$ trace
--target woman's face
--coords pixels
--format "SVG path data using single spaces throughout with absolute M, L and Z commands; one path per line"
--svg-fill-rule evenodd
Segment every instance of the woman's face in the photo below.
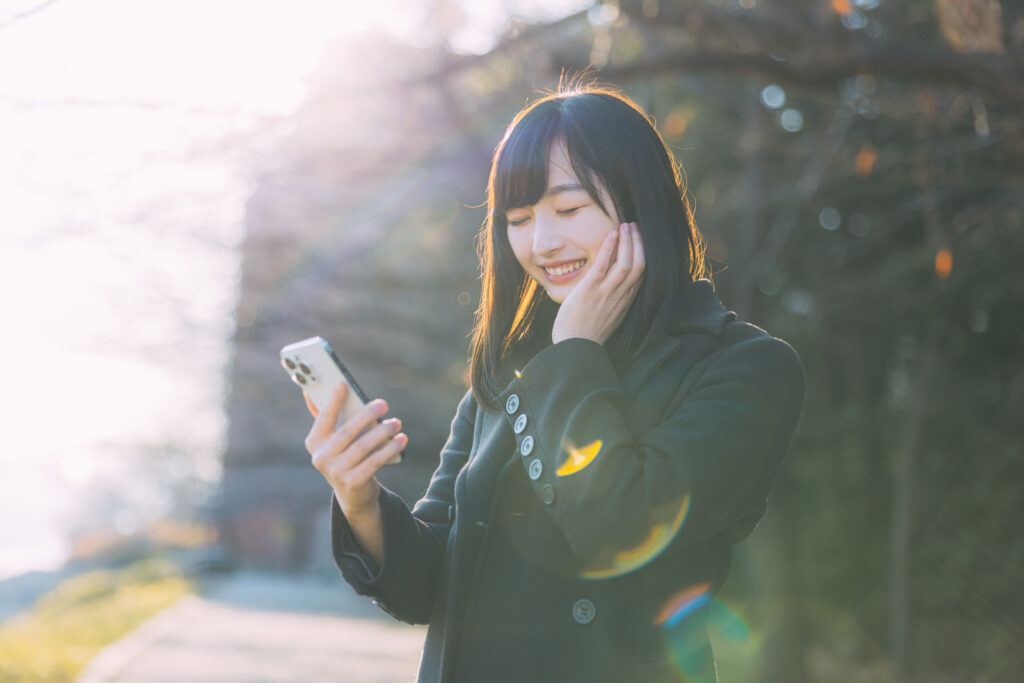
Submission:
M 588 193 L 574 172 L 563 140 L 557 140 L 552 144 L 548 162 L 547 191 L 535 205 L 507 209 L 506 213 L 508 237 L 515 256 L 525 271 L 545 289 L 552 300 L 560 305 L 580 280 L 596 257 L 606 234 L 617 229 L 620 221 L 607 215 Z M 597 184 L 604 207 L 613 206 L 606 188 L 598 180 Z

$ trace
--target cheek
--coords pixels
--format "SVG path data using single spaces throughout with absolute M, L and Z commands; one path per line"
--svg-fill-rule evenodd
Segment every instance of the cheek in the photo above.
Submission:
M 619 228 L 614 224 L 602 222 L 600 226 L 596 226 L 588 232 L 585 243 L 587 249 L 592 259 L 596 257 L 609 233 L 613 232 Z
M 608 234 L 618 229 L 618 223 L 612 218 L 604 214 L 596 204 L 588 207 L 587 214 L 580 216 L 580 220 L 574 224 L 576 244 L 586 250 L 591 258 L 596 257 Z
M 525 230 L 508 230 L 508 240 L 516 259 L 524 269 L 528 268 L 530 262 L 530 258 L 532 247 L 532 242 L 527 234 Z

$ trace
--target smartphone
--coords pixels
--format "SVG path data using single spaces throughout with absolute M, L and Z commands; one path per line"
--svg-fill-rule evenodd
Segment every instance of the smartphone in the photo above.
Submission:
M 330 403 L 338 383 L 343 382 L 348 385 L 349 390 L 340 415 L 342 420 L 348 419 L 366 404 L 369 400 L 356 381 L 325 340 L 318 336 L 287 345 L 280 350 L 280 363 L 289 374 L 293 382 L 302 388 L 319 411 L 323 412 Z M 404 458 L 404 451 L 395 456 L 385 464 L 400 464 Z

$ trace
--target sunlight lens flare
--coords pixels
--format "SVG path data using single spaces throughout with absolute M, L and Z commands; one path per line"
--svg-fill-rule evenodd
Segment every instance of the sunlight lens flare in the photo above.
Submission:
M 644 566 L 653 560 L 667 548 L 683 526 L 690 507 L 690 496 L 688 492 L 677 506 L 665 506 L 651 516 L 660 517 L 665 521 L 655 522 L 646 538 L 638 545 L 615 552 L 610 560 L 600 561 L 579 575 L 582 579 L 605 579 L 624 575 Z
M 760 645 L 760 639 L 751 637 L 751 632 L 746 622 L 732 609 L 713 596 L 710 583 L 704 582 L 683 589 L 674 594 L 657 613 L 652 623 L 661 627 L 674 667 L 690 682 L 706 681 L 710 683 L 716 680 L 714 662 L 707 648 L 709 634 L 719 639 L 718 644 L 727 646 L 727 650 L 734 656 L 749 661 L 755 661 Z
M 720 600 L 714 599 L 709 610 L 708 622 L 710 627 L 721 639 L 737 643 L 744 643 L 751 640 L 751 631 L 749 626 L 739 614 Z
M 652 623 L 669 628 L 673 627 L 698 608 L 708 603 L 711 598 L 710 583 L 705 582 L 691 586 L 678 592 L 664 605 L 655 618 Z
M 569 458 L 556 470 L 556 475 L 561 477 L 574 474 L 580 471 L 592 462 L 600 450 L 602 445 L 602 440 L 596 440 L 593 442 L 580 448 L 569 448 Z

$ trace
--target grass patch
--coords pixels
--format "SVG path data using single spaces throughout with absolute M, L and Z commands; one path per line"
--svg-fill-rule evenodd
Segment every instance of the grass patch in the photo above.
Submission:
M 176 565 L 166 561 L 148 558 L 123 569 L 94 571 L 67 580 L 39 599 L 32 608 L 0 625 L 0 681 L 71 682 L 84 666 L 99 650 L 132 630 L 145 620 L 194 590 L 191 582 L 182 577 Z

